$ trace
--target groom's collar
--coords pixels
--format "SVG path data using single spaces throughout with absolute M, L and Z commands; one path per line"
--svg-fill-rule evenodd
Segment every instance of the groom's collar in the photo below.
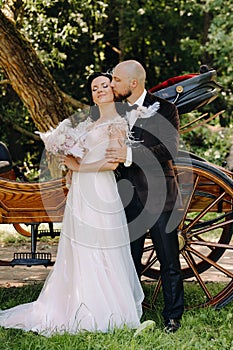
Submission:
M 146 96 L 147 92 L 145 88 L 141 96 L 135 101 L 134 105 L 143 106 L 144 100 Z M 131 105 L 129 102 L 127 103 L 130 105 Z

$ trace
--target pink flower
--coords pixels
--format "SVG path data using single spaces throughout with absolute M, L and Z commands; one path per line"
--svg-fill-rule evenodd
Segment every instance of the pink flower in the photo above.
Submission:
M 87 126 L 93 121 L 88 117 L 87 120 L 78 124 L 74 128 L 72 125 L 70 119 L 66 119 L 59 123 L 56 128 L 52 128 L 45 133 L 37 132 L 35 133 L 39 134 L 45 145 L 46 150 L 50 153 L 54 155 L 63 154 L 67 155 L 68 154 L 72 154 L 77 157 L 82 157 L 84 154 L 83 140 L 84 140 L 87 128 Z

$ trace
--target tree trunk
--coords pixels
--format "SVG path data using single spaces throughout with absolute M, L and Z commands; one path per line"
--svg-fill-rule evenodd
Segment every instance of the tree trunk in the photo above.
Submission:
M 9 80 L 13 88 L 16 92 L 27 108 L 38 130 L 43 132 L 48 130 L 50 126 L 55 127 L 60 121 L 69 116 L 69 106 L 50 73 L 44 66 L 38 57 L 37 54 L 28 41 L 17 29 L 13 21 L 9 20 L 0 9 L 0 64 L 6 76 Z

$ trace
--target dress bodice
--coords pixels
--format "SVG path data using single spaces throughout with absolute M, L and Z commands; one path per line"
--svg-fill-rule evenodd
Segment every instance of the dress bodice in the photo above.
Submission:
M 84 143 L 84 148 L 85 148 L 87 152 L 85 158 L 82 160 L 86 163 L 88 163 L 100 160 L 104 158 L 105 156 L 105 151 L 108 146 L 110 137 L 109 136 L 108 127 L 109 129 L 109 124 L 101 124 L 96 127 L 91 128 L 87 133 L 85 136 Z
M 111 134 L 117 133 L 115 132 L 120 129 L 120 130 L 125 132 L 125 138 L 127 134 L 127 122 L 120 116 L 111 121 L 105 122 L 99 124 L 93 125 L 87 129 L 87 131 L 82 140 L 83 146 L 85 148 L 86 152 L 83 162 L 86 163 L 94 162 L 105 158 L 105 152 L 108 146 L 109 146 Z M 111 141 L 113 143 L 114 136 Z M 117 143 L 117 139 L 114 141 Z

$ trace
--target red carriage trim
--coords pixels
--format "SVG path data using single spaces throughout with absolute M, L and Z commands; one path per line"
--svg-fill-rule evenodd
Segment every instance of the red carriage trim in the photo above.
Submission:
M 170 78 L 163 82 L 149 89 L 149 91 L 152 93 L 161 90 L 178 83 L 185 80 L 192 78 L 200 74 L 192 73 L 194 74 L 188 74 L 180 76 L 178 76 Z

